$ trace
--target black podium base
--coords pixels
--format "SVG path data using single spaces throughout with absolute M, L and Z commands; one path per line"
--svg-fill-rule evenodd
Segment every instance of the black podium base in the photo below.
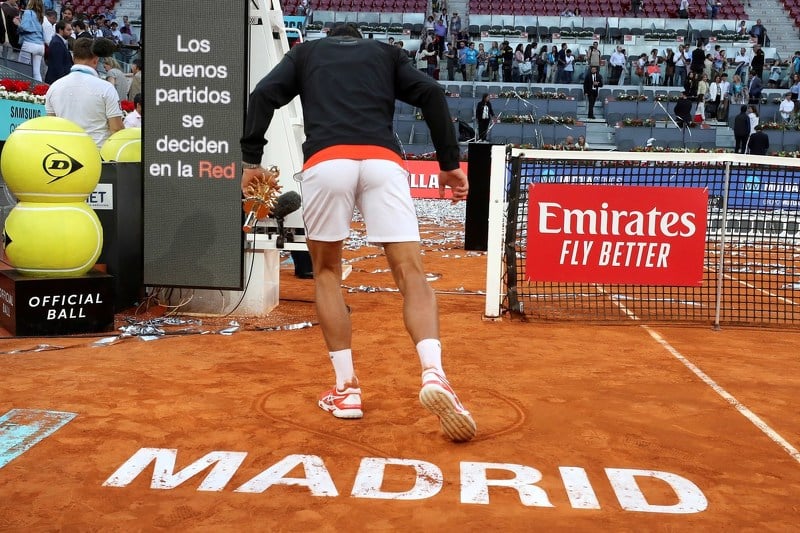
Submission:
M 1 270 L 0 275 L 0 324 L 14 336 L 45 336 L 69 334 L 105 332 L 114 329 L 114 288 L 112 276 L 93 270 L 80 277 L 60 278 L 36 278 L 24 276 L 15 270 Z

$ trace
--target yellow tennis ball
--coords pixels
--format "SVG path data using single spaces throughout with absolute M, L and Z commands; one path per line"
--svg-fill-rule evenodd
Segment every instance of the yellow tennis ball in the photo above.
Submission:
M 24 275 L 35 277 L 70 277 L 83 275 L 94 266 L 102 250 L 103 232 L 101 224 L 94 210 L 84 202 L 76 202 L 56 204 L 47 203 L 19 202 L 10 212 L 5 222 L 4 235 L 5 252 L 11 264 Z
M 9 136 L 3 148 L 0 158 L 0 170 L 9 188 L 20 201 L 41 202 L 72 202 L 84 200 L 95 188 L 99 181 L 101 172 L 101 160 L 98 148 L 90 136 L 78 125 L 66 119 L 50 116 L 45 116 L 28 120 L 17 127 Z
M 141 128 L 125 128 L 116 132 L 109 137 L 103 145 L 100 151 L 103 161 L 130 162 L 141 162 Z

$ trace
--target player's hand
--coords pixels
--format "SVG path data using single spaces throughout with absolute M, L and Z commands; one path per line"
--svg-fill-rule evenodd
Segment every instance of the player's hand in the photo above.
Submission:
M 458 168 L 453 170 L 439 172 L 439 197 L 444 199 L 446 186 L 451 188 L 453 194 L 451 201 L 454 204 L 467 199 L 469 187 L 467 177 L 463 170 Z
M 243 169 L 241 184 L 242 191 L 245 197 L 251 196 L 254 189 L 259 187 L 264 181 L 266 178 L 266 183 L 277 191 L 278 191 L 282 188 L 278 183 L 278 175 L 269 171 L 262 167 L 254 169 Z

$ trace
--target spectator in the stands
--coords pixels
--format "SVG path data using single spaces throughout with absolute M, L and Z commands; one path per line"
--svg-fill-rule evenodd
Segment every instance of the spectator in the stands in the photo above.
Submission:
M 611 74 L 609 82 L 611 84 L 622 84 L 624 79 L 624 68 L 626 64 L 626 59 L 623 48 L 621 46 L 617 46 L 615 51 L 611 55 L 609 59 L 609 63 L 611 67 Z
M 57 22 L 55 26 L 56 32 L 48 45 L 48 68 L 44 80 L 47 84 L 51 84 L 58 79 L 68 74 L 73 64 L 73 60 L 68 47 L 68 39 L 72 32 L 71 24 L 62 20 Z
M 749 153 L 753 155 L 766 155 L 769 148 L 769 138 L 767 134 L 763 132 L 763 128 L 760 124 L 755 127 L 755 132 L 750 136 L 748 144 L 749 148 Z
M 484 43 L 480 42 L 478 46 L 477 63 L 477 68 L 475 77 L 475 81 L 484 81 L 484 78 L 488 61 L 488 57 L 484 47 Z
M 765 62 L 765 54 L 763 49 L 761 45 L 755 44 L 752 50 L 752 56 L 750 66 L 751 71 L 756 73 L 755 74 L 763 80 L 763 73 Z
M 503 41 L 501 51 L 503 79 L 501 80 L 504 82 L 512 82 L 512 73 L 514 50 L 511 46 L 508 41 Z
M 735 141 L 735 153 L 745 153 L 748 139 L 751 133 L 751 127 L 750 118 L 748 114 L 748 106 L 742 105 L 740 109 L 740 113 L 735 116 L 732 127 Z
M 750 123 L 750 134 L 752 135 L 755 131 L 759 123 L 759 119 L 758 108 L 756 105 L 749 105 L 747 109 L 747 113 Z
M 141 93 L 142 87 L 143 63 L 141 58 L 135 58 L 131 64 L 131 82 L 129 87 L 128 98 L 126 99 L 132 100 L 135 95 Z
M 757 19 L 756 23 L 751 27 L 749 34 L 757 40 L 757 44 L 763 46 L 765 45 L 766 41 L 767 30 L 763 25 L 761 19 Z
M 692 119 L 692 102 L 687 96 L 686 92 L 682 91 L 674 107 L 673 112 L 676 118 L 676 124 L 681 128 L 688 127 Z
M 141 93 L 139 93 L 133 97 L 134 110 L 127 114 L 123 122 L 124 128 L 132 128 L 136 127 L 141 128 L 142 126 L 143 100 Z
M 465 79 L 469 81 L 476 81 L 477 64 L 478 52 L 475 48 L 475 42 L 470 42 L 465 52 L 465 61 L 466 75 Z
M 26 8 L 22 14 L 18 30 L 20 36 L 21 48 L 22 52 L 26 52 L 31 55 L 32 74 L 35 81 L 42 82 L 42 65 L 44 57 L 45 45 L 43 29 L 44 11 L 42 0 L 29 0 Z
M 548 64 L 547 83 L 556 83 L 557 79 L 558 71 L 557 65 L 558 47 L 553 45 L 548 56 Z
M 665 57 L 664 61 L 665 65 L 664 76 L 664 86 L 673 86 L 675 79 L 675 53 L 671 48 L 667 48 L 665 52 Z
M 749 103 L 754 104 L 759 104 L 760 102 L 763 86 L 762 80 L 756 71 L 751 71 L 751 77 L 750 82 L 748 86 Z
M 566 63 L 563 70 L 563 79 L 562 83 L 571 84 L 573 80 L 574 71 L 575 65 L 575 57 L 573 54 L 571 49 L 567 49 L 565 55 Z
M 449 43 L 446 43 L 445 55 L 446 63 L 446 67 L 449 81 L 455 81 L 455 74 L 457 70 L 460 74 L 458 55 L 456 47 Z
M 493 41 L 490 46 L 488 53 L 488 63 L 489 75 L 490 81 L 498 81 L 498 73 L 500 64 L 499 59 L 501 55 L 501 52 L 499 47 L 497 41 Z
M 779 112 L 784 122 L 789 122 L 793 119 L 793 115 L 795 110 L 795 103 L 792 99 L 791 93 L 786 93 L 784 97 L 779 106 Z
M 447 39 L 447 28 L 443 20 L 440 16 L 436 21 L 434 25 L 434 32 L 436 48 L 437 53 L 440 59 L 444 57 L 444 45 Z
M 450 34 L 452 39 L 459 39 L 461 34 L 462 26 L 461 20 L 459 14 L 455 11 L 450 18 Z
M 478 141 L 487 141 L 487 135 L 490 123 L 494 119 L 495 115 L 490 100 L 490 96 L 488 93 L 484 93 L 476 107 L 476 111 L 475 114 L 478 126 Z
M 695 75 L 699 77 L 703 72 L 705 65 L 706 53 L 703 48 L 703 42 L 699 39 L 696 46 L 696 48 L 692 51 L 691 58 L 690 70 L 695 73 Z
M 684 86 L 691 61 L 691 55 L 689 52 L 687 45 L 680 44 L 678 47 L 678 52 L 676 53 L 675 64 L 675 75 L 674 86 Z
M 557 83 L 564 83 L 564 69 L 566 65 L 566 56 L 567 44 L 562 42 L 561 48 L 558 52 L 556 60 L 556 65 L 557 69 L 556 80 Z
M 738 53 L 734 58 L 733 63 L 736 67 L 735 75 L 739 75 L 743 80 L 746 75 L 749 68 L 751 59 L 745 47 L 741 47 Z

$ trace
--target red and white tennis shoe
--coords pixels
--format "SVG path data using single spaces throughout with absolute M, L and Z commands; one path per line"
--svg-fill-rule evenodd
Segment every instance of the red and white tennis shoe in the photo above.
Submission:
M 363 417 L 360 388 L 347 388 L 342 391 L 337 390 L 334 386 L 334 388 L 323 393 L 318 401 L 318 405 L 324 410 L 331 413 L 337 418 L 350 419 L 357 419 Z
M 423 384 L 419 396 L 420 401 L 424 407 L 439 417 L 442 430 L 453 442 L 466 442 L 474 438 L 477 429 L 474 421 L 470 414 L 461 403 L 447 380 L 435 370 L 425 370 L 422 375 Z

